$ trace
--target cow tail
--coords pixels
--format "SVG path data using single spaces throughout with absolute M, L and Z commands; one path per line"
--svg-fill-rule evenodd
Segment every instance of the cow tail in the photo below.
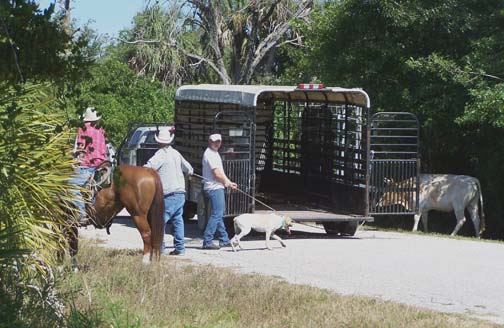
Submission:
M 148 214 L 148 218 L 151 228 L 151 247 L 153 251 L 153 256 L 158 260 L 160 259 L 162 243 L 164 237 L 165 223 L 164 217 L 165 211 L 164 201 L 163 194 L 163 190 L 160 178 L 156 171 L 155 175 L 155 194 L 150 208 Z
M 481 212 L 480 219 L 481 217 L 480 224 L 480 235 L 485 231 L 486 227 L 484 209 L 482 194 L 482 191 L 480 183 L 478 179 L 476 179 L 477 185 L 478 185 L 480 202 L 481 204 Z

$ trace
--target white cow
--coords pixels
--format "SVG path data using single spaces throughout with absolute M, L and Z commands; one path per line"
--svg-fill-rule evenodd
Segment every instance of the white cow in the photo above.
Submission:
M 413 231 L 417 230 L 420 219 L 422 219 L 425 231 L 428 232 L 428 211 L 435 210 L 446 212 L 454 211 L 457 219 L 457 223 L 451 235 L 456 235 L 466 220 L 464 212 L 467 207 L 472 220 L 475 230 L 476 237 L 480 238 L 480 234 L 485 230 L 485 225 L 481 187 L 478 179 L 473 177 L 461 175 L 429 174 L 420 174 L 419 203 L 419 214 L 414 216 L 414 224 Z M 379 200 L 378 206 L 387 206 L 397 204 L 403 205 L 408 210 L 412 210 L 414 206 L 416 196 L 416 192 L 410 193 L 399 191 L 407 186 L 416 186 L 415 179 L 412 178 L 407 180 L 399 182 L 390 182 L 387 190 Z M 481 203 L 481 225 L 478 210 L 478 199 Z

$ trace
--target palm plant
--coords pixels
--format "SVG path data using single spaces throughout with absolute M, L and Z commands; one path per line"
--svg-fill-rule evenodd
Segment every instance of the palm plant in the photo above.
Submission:
M 120 40 L 134 46 L 130 54 L 130 63 L 137 73 L 151 76 L 169 84 L 179 85 L 185 81 L 219 81 L 224 84 L 249 84 L 262 73 L 270 74 L 277 63 L 277 49 L 285 44 L 301 44 L 301 33 L 297 31 L 295 22 L 299 20 L 307 20 L 313 4 L 313 0 L 232 0 L 228 1 L 186 0 L 170 2 L 171 6 L 165 9 L 164 5 L 157 2 L 137 15 L 134 20 L 134 28 L 126 35 L 128 40 Z
M 54 109 L 55 103 L 54 99 L 46 95 L 47 85 L 24 85 L 16 89 L 0 83 L 0 268 L 0 297 L 19 307 L 18 314 L 25 317 L 27 312 L 21 310 L 29 306 L 32 310 L 34 300 L 44 307 L 51 306 L 56 314 L 62 309 L 50 286 L 52 281 L 52 269 L 58 254 L 65 250 L 66 244 L 64 229 L 75 220 L 71 214 L 72 195 L 68 181 L 73 173 L 69 129 L 64 128 L 64 122 Z
M 180 85 L 185 78 L 192 73 L 188 69 L 189 65 L 182 49 L 194 49 L 196 42 L 194 34 L 186 31 L 185 32 L 180 23 L 182 7 L 176 3 L 172 4 L 169 10 L 165 10 L 162 6 L 156 3 L 151 7 L 147 8 L 142 12 L 136 15 L 134 19 L 135 25 L 131 31 L 129 36 L 136 40 L 128 43 L 134 44 L 129 62 L 133 68 L 139 75 L 152 77 L 152 79 L 158 79 L 167 84 L 174 83 Z

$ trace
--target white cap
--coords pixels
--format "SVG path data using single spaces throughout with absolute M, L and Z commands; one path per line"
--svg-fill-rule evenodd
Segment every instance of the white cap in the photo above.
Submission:
M 174 137 L 174 135 L 170 133 L 170 129 L 168 128 L 161 128 L 159 132 L 159 135 L 155 135 L 155 139 L 158 143 L 165 144 L 169 144 L 173 141 Z
M 221 134 L 220 134 L 216 133 L 218 134 L 213 134 L 209 136 L 209 140 L 213 142 L 220 141 L 222 140 L 222 138 Z

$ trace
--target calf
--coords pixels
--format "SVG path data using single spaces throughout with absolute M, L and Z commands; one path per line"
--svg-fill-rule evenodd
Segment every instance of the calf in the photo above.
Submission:
M 419 214 L 414 216 L 414 224 L 413 231 L 417 230 L 420 219 L 422 219 L 425 231 L 428 232 L 428 211 L 435 210 L 446 212 L 454 211 L 457 219 L 457 223 L 451 235 L 456 235 L 466 220 L 464 212 L 467 208 L 474 226 L 476 237 L 480 237 L 485 228 L 482 193 L 479 180 L 473 177 L 461 175 L 429 174 L 420 174 L 419 199 Z M 395 190 L 401 190 L 403 186 L 416 186 L 416 178 L 412 178 L 407 180 L 398 182 L 391 182 L 390 191 L 386 191 L 379 200 L 378 206 L 388 206 L 396 204 L 403 205 L 407 210 L 411 210 L 415 203 L 416 193 L 402 193 Z M 478 199 L 481 203 L 481 222 L 478 210 Z

